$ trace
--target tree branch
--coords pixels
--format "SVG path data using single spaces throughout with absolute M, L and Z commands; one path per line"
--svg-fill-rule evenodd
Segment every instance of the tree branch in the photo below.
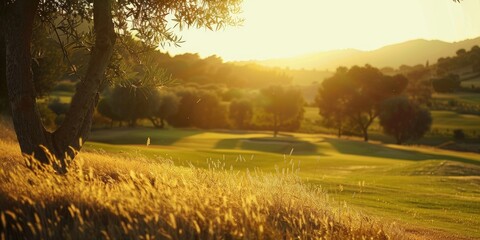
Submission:
M 104 79 L 104 74 L 113 53 L 113 48 L 115 43 L 116 37 L 112 20 L 111 5 L 111 0 L 95 0 L 93 5 L 95 42 L 85 77 L 78 86 L 75 94 L 72 99 L 71 105 L 63 124 L 59 127 L 55 133 L 55 142 L 61 145 L 60 147 L 64 152 L 73 146 L 77 151 L 81 147 L 78 143 L 80 137 L 84 140 L 88 138 L 89 131 L 85 131 L 85 129 L 90 129 L 93 112 L 98 100 L 99 89 Z

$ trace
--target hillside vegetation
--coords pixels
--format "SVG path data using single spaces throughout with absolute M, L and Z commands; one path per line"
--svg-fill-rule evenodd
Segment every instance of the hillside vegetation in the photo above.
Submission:
M 302 183 L 297 175 L 285 169 L 283 173 L 269 174 L 258 172 L 240 172 L 233 170 L 226 170 L 215 164 L 208 169 L 200 169 L 193 167 L 179 167 L 162 159 L 149 159 L 136 155 L 119 157 L 101 153 L 81 153 L 65 175 L 58 175 L 47 167 L 29 169 L 25 165 L 11 131 L 2 131 L 0 143 L 0 239 L 7 239 L 166 239 L 353 239 L 403 239 L 407 236 L 392 225 L 379 223 L 366 216 L 357 214 L 344 205 L 332 202 L 322 190 L 309 187 Z

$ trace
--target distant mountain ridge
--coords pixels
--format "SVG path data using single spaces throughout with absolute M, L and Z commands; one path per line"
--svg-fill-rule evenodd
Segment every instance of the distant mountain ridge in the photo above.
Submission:
M 443 57 L 454 56 L 457 50 L 462 48 L 469 50 L 475 45 L 480 45 L 480 37 L 451 43 L 438 40 L 429 40 L 419 39 L 386 46 L 372 51 L 363 51 L 352 49 L 337 50 L 310 54 L 288 58 L 274 59 L 259 61 L 254 62 L 258 64 L 273 67 L 288 67 L 294 69 L 302 69 L 334 70 L 339 66 L 347 66 L 371 64 L 376 67 L 392 67 L 396 68 L 403 64 L 410 65 L 424 64 L 428 61 L 431 64 L 437 63 L 438 58 Z

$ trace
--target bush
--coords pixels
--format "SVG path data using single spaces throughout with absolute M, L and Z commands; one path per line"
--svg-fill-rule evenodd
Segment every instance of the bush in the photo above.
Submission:
M 175 92 L 180 99 L 178 109 L 175 114 L 168 116 L 167 122 L 174 127 L 196 127 L 204 129 L 220 128 L 224 128 L 228 127 L 227 114 L 228 109 L 221 101 L 220 97 L 212 91 L 193 89 L 195 88 L 178 88 Z
M 453 138 L 458 141 L 461 141 L 465 139 L 465 134 L 463 130 L 461 129 L 455 129 L 453 132 Z
M 251 101 L 247 99 L 236 99 L 231 102 L 231 103 L 229 107 L 229 117 L 234 123 L 236 127 L 240 129 L 244 129 L 245 127 L 249 126 L 253 116 L 253 105 Z
M 57 115 L 44 103 L 39 103 L 41 104 L 37 104 L 37 107 L 39 112 L 44 126 L 49 129 L 54 129 L 56 125 L 55 122 Z
M 441 93 L 449 93 L 453 92 L 459 88 L 461 83 L 460 81 L 460 77 L 457 75 L 453 74 L 449 74 L 448 76 L 442 78 L 434 79 L 432 80 L 432 84 L 435 91 Z
M 69 103 L 62 103 L 59 98 L 54 98 L 53 100 L 48 103 L 48 108 L 53 111 L 56 115 L 60 115 L 65 114 L 68 112 L 70 105 Z
M 421 138 L 430 128 L 432 121 L 431 115 L 429 111 L 421 108 L 416 104 L 410 101 L 405 97 L 393 97 L 382 103 L 380 117 L 380 124 L 383 128 L 385 133 L 392 136 L 396 139 L 397 144 L 401 144 L 407 141 Z

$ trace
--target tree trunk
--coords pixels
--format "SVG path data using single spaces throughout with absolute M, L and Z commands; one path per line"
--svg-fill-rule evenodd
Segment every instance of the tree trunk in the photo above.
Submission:
M 165 123 L 164 118 L 160 118 L 160 128 L 163 129 L 164 129 Z
M 131 128 L 135 128 L 136 126 L 137 119 L 131 119 L 130 121 L 129 119 L 128 126 Z
M 63 156 L 66 151 L 68 156 L 72 158 L 76 155 L 76 151 L 79 151 L 82 145 L 88 138 L 90 131 L 95 107 L 99 99 L 99 92 L 100 88 L 103 84 L 105 71 L 110 61 L 112 55 L 116 37 L 112 20 L 111 7 L 111 2 L 108 0 L 94 0 L 93 4 L 94 22 L 95 44 L 92 50 L 86 75 L 77 87 L 75 94 L 72 99 L 68 113 L 66 115 L 64 122 L 55 133 L 53 142 Z
M 274 124 L 273 128 L 274 132 L 273 136 L 276 137 L 277 137 L 278 133 L 278 122 L 276 114 L 274 114 Z
M 5 35 L 5 31 L 4 26 L 5 18 L 4 18 L 6 11 L 5 13 L 6 2 L 2 1 L 0 4 L 0 60 L 0 114 L 6 112 L 7 112 L 8 106 L 8 94 L 6 82 L 6 54 Z
M 33 155 L 42 162 L 47 163 L 49 162 L 40 146 L 42 145 L 48 148 L 52 147 L 51 135 L 44 128 L 36 105 L 34 84 L 31 66 L 31 56 L 30 49 L 32 34 L 34 17 L 38 5 L 38 1 L 18 0 L 6 6 L 6 11 L 4 16 L 4 20 L 6 59 L 9 59 L 6 64 L 6 72 L 8 95 L 14 126 L 22 153 L 29 155 Z
M 369 127 L 362 129 L 364 140 L 366 142 L 368 142 L 369 141 L 368 128 Z
M 396 144 L 398 145 L 402 145 L 404 139 L 401 133 L 402 132 L 398 132 L 395 134 Z
M 149 119 L 155 128 L 163 128 L 163 119 L 158 119 L 154 117 L 149 117 Z
M 77 87 L 76 92 L 72 99 L 71 105 L 63 123 L 56 132 L 52 133 L 46 131 L 41 121 L 39 112 L 36 106 L 35 92 L 31 67 L 31 57 L 30 50 L 33 22 L 38 6 L 38 0 L 17 0 L 7 6 L 5 17 L 5 33 L 7 68 L 7 85 L 14 126 L 21 149 L 24 154 L 33 155 L 43 163 L 50 163 L 41 146 L 45 147 L 60 160 L 64 169 L 66 157 L 73 158 L 80 149 L 82 144 L 87 138 L 90 131 L 93 115 L 99 95 L 99 89 L 104 78 L 104 73 L 112 55 L 115 35 L 112 19 L 110 1 L 104 0 L 95 0 L 93 9 L 94 15 L 94 29 L 96 38 L 85 77 Z

